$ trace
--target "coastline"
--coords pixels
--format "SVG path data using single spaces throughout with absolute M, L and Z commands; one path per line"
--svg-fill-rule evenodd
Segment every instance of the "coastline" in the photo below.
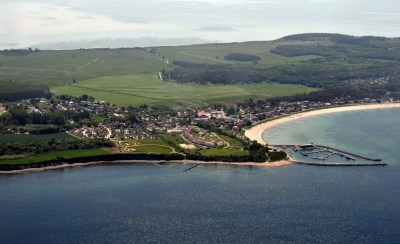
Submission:
M 291 158 L 284 160 L 273 162 L 234 162 L 212 161 L 199 161 L 179 158 L 159 159 L 151 155 L 146 155 L 146 157 L 142 159 L 124 158 L 115 158 L 108 160 L 104 158 L 93 158 L 73 159 L 70 163 L 62 161 L 55 165 L 50 165 L 12 170 L 0 170 L 0 175 L 9 175 L 39 172 L 79 167 L 85 167 L 99 165 L 137 164 L 138 163 L 152 164 L 156 165 L 166 163 L 179 163 L 195 165 L 223 165 L 246 166 L 269 167 L 279 167 L 295 163 Z M 245 129 L 245 136 L 251 140 L 255 140 L 264 145 L 267 143 L 262 138 L 262 134 L 265 130 L 274 126 L 294 120 L 308 117 L 332 113 L 351 111 L 371 109 L 400 108 L 400 103 L 384 103 L 382 104 L 371 104 L 353 105 L 338 107 L 326 108 L 315 110 L 310 110 L 273 119 L 257 125 L 249 129 Z
M 30 173 L 44 172 L 48 171 L 65 169 L 72 168 L 87 167 L 91 166 L 104 165 L 112 165 L 135 164 L 151 164 L 156 165 L 166 163 L 178 163 L 196 165 L 224 165 L 247 166 L 270 167 L 278 167 L 288 165 L 293 163 L 290 159 L 288 160 L 284 160 L 273 162 L 263 162 L 259 163 L 255 162 L 233 162 L 211 161 L 182 160 L 128 160 L 106 161 L 100 161 L 84 163 L 64 164 L 57 165 L 53 166 L 49 166 L 37 168 L 29 168 L 17 170 L 7 171 L 0 171 L 0 175 L 12 175 Z
M 351 111 L 363 110 L 372 109 L 400 108 L 400 103 L 383 103 L 381 104 L 370 104 L 354 105 L 338 107 L 320 109 L 316 110 L 310 110 L 294 114 L 290 114 L 284 117 L 281 117 L 267 121 L 245 130 L 245 136 L 251 140 L 255 140 L 264 145 L 267 143 L 262 139 L 262 134 L 265 130 L 283 123 L 303 118 L 320 115 L 332 113 Z

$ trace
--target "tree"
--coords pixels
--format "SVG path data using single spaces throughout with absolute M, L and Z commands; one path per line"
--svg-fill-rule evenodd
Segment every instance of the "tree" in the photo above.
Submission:
M 133 124 L 136 124 L 141 122 L 137 114 L 132 112 L 131 111 L 128 115 L 127 119 Z

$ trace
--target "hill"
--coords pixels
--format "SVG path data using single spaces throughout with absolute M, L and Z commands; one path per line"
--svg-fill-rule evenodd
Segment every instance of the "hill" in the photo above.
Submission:
M 336 89 L 340 87 L 352 88 L 351 84 L 365 87 L 371 91 L 378 89 L 385 91 L 400 92 L 400 39 L 379 37 L 358 37 L 336 34 L 311 33 L 288 36 L 274 41 L 264 41 L 237 43 L 193 45 L 170 47 L 103 49 L 86 49 L 66 51 L 0 51 L 0 80 L 6 81 L 10 80 L 22 84 L 44 85 L 57 94 L 64 93 L 77 96 L 87 94 L 101 100 L 106 100 L 116 104 L 166 103 L 172 105 L 180 104 L 183 99 L 195 104 L 196 99 L 206 103 L 221 102 L 232 103 L 248 98 L 264 99 L 268 97 L 308 93 L 313 90 L 304 86 L 320 89 Z M 283 84 L 300 85 L 279 87 L 277 83 Z M 372 84 L 378 87 L 367 88 Z M 161 80 L 155 79 L 160 74 Z

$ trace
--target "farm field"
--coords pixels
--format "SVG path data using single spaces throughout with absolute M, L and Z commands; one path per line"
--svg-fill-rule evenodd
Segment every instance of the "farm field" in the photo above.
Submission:
M 45 50 L 33 54 L 21 56 L 4 56 L 0 55 L 0 80 L 11 80 L 20 82 L 52 86 L 69 84 L 74 80 L 78 81 L 90 78 L 107 75 L 140 74 L 144 74 L 148 73 L 155 74 L 165 67 L 164 60 L 160 57 L 143 49 L 91 49 L 89 50 L 59 50 L 55 51 Z
M 216 103 L 231 104 L 249 98 L 253 98 L 254 100 L 277 96 L 284 96 L 315 91 L 318 89 L 302 86 L 270 83 L 254 84 L 224 85 L 209 85 L 179 84 L 172 82 L 160 81 L 156 75 L 125 75 L 121 76 L 105 76 L 87 80 L 64 86 L 54 87 L 50 90 L 56 94 L 68 94 L 74 96 L 79 96 L 83 94 L 87 94 L 94 97 L 98 100 L 107 101 L 119 106 L 136 105 L 144 104 L 153 105 L 163 105 L 176 106 L 180 105 L 197 106 L 206 105 L 212 103 Z

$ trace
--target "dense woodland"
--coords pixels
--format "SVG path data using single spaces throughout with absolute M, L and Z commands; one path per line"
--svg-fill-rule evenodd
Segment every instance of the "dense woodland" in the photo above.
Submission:
M 255 62 L 261 60 L 261 57 L 255 55 L 239 53 L 232 53 L 227 55 L 223 58 L 226 60 L 238 61 L 243 62 L 248 62 L 252 61 Z
M 29 85 L 11 81 L 0 81 L 0 102 L 11 101 L 15 101 L 23 99 L 38 97 L 51 97 L 51 95 L 47 86 L 29 84 Z
M 0 124 L 26 125 L 27 124 L 39 124 L 43 125 L 48 124 L 60 125 L 64 125 L 66 120 L 69 119 L 78 122 L 82 120 L 90 118 L 90 113 L 87 111 L 72 111 L 74 112 L 68 111 L 61 111 L 44 113 L 32 112 L 28 112 L 24 106 L 13 106 L 8 109 L 8 113 L 4 114 L 5 115 L 0 116 Z

